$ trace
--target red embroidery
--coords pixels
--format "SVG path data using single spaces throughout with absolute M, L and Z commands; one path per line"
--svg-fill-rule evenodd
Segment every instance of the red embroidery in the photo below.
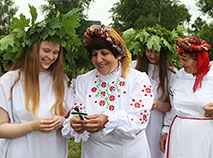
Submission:
M 104 89 L 107 85 L 106 82 L 102 82 L 101 85 Z
M 115 96 L 111 95 L 109 98 L 110 101 L 114 101 L 115 100 Z
M 93 93 L 97 91 L 97 88 L 95 87 L 94 86 L 91 90 Z
M 146 88 L 146 92 L 149 93 L 151 93 L 151 89 L 150 88 Z
M 111 86 L 110 89 L 111 93 L 112 92 L 116 90 L 115 86 Z
M 140 108 L 140 104 L 139 103 L 135 103 L 135 105 L 134 105 L 136 108 Z
M 112 105 L 110 105 L 109 108 L 110 111 L 113 111 L 115 107 Z
M 125 84 L 124 80 L 123 82 L 122 80 L 119 84 L 120 86 L 124 86 Z
M 105 96 L 106 94 L 105 90 L 104 92 L 103 90 L 101 93 L 102 96 Z
M 99 103 L 100 106 L 104 106 L 105 105 L 105 101 L 103 100 L 102 99 Z

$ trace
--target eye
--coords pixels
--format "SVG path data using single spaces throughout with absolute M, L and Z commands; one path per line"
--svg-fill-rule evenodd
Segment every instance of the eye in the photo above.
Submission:
M 105 56 L 109 54 L 109 52 L 103 51 L 100 53 Z
M 45 48 L 42 50 L 46 53 L 50 52 L 48 51 L 50 50 Z
M 59 51 L 54 51 L 53 54 L 59 54 Z
M 96 57 L 98 53 L 94 51 L 90 54 L 94 57 Z

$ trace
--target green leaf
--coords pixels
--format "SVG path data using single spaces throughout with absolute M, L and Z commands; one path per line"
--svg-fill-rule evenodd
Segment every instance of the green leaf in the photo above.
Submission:
M 12 18 L 13 24 L 12 23 L 9 27 L 12 29 L 19 28 L 24 29 L 24 28 L 29 26 L 30 21 L 31 20 L 27 19 L 26 18 L 22 13 L 20 16 L 20 19 L 14 17 Z
M 32 19 L 31 20 L 31 24 L 34 25 L 35 21 L 36 20 L 38 15 L 35 7 L 30 5 L 29 6 Z
M 161 47 L 160 42 L 161 44 L 161 40 L 158 36 L 154 35 L 152 36 L 151 36 L 147 43 L 148 50 L 149 48 L 150 50 L 153 46 L 154 48 L 157 52 L 160 52 Z
M 13 47 L 14 45 L 14 39 L 12 35 L 8 35 L 6 36 L 0 40 L 0 47 L 1 51 L 6 50 L 7 50 L 7 49 L 9 45 Z

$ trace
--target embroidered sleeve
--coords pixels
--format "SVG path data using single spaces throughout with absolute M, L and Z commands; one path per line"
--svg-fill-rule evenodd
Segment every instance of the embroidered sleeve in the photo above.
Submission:
M 124 95 L 121 97 L 128 97 L 128 102 L 124 103 L 123 104 L 123 101 L 121 106 L 125 106 L 123 110 L 119 110 L 111 112 L 110 111 L 106 111 L 106 113 L 109 117 L 109 122 L 104 126 L 106 127 L 102 130 L 104 134 L 108 134 L 109 132 L 113 132 L 124 138 L 132 138 L 136 137 L 139 133 L 145 129 L 148 123 L 150 112 L 153 102 L 154 99 L 152 87 L 150 81 L 148 77 L 145 73 L 139 73 L 141 74 L 136 74 L 133 78 L 135 79 L 130 80 L 131 88 L 127 92 L 123 93 Z M 125 93 L 127 94 L 126 96 Z
M 81 138 L 84 142 L 85 141 L 88 139 L 89 135 L 90 134 L 86 131 L 81 134 L 79 134 L 72 129 L 70 125 L 70 119 L 76 115 L 71 114 L 73 111 L 74 113 L 74 108 L 78 108 L 80 111 L 81 112 L 85 112 L 85 100 L 86 90 L 87 89 L 83 88 L 88 86 L 84 86 L 84 82 L 81 82 L 81 76 L 79 76 L 75 81 L 75 86 L 74 84 L 75 89 L 74 92 L 75 94 L 73 98 L 72 104 L 73 104 L 71 108 L 70 113 L 69 118 L 64 122 L 62 131 L 61 131 L 63 136 L 66 138 L 75 138 L 75 142 L 80 142 Z

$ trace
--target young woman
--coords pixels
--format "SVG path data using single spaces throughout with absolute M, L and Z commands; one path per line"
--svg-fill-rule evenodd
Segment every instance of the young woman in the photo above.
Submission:
M 128 51 L 122 38 L 113 28 L 102 25 L 94 25 L 86 30 L 84 43 L 88 53 L 88 55 L 96 69 L 93 70 L 83 75 L 78 76 L 76 82 L 76 93 L 74 101 L 74 109 L 81 112 L 86 112 L 88 116 L 84 116 L 84 120 L 81 120 L 79 116 L 73 116 L 76 112 L 73 110 L 69 118 L 65 122 L 62 132 L 65 137 L 74 137 L 76 141 L 83 140 L 82 145 L 82 158 L 134 158 L 138 158 L 143 157 L 150 158 L 150 154 L 144 130 L 146 128 L 149 118 L 150 112 L 153 102 L 152 86 L 147 75 L 134 69 L 130 68 L 131 58 L 130 52 Z
M 172 77 L 173 79 L 174 72 L 169 68 L 167 59 L 166 58 L 166 54 L 171 52 L 169 52 L 166 48 L 161 48 L 161 51 L 158 53 L 153 47 L 149 50 L 146 46 L 145 52 L 142 56 L 138 54 L 136 69 L 140 71 L 145 72 L 147 73 L 150 79 L 154 92 L 154 101 L 150 115 L 150 120 L 148 125 L 146 129 L 146 133 L 151 153 L 152 157 L 155 158 L 160 158 L 162 154 L 160 150 L 159 141 L 160 143 L 161 134 L 164 122 L 165 111 L 166 112 L 168 112 L 171 108 L 169 100 L 169 95 L 168 90 L 172 82 Z
M 14 63 L 10 70 L 0 78 L 0 139 L 0 158 L 12 158 L 16 157 L 21 158 L 67 158 L 68 154 L 67 140 L 61 135 L 61 129 L 67 113 L 71 108 L 70 108 L 72 96 L 72 92 L 67 85 L 68 80 L 64 72 L 63 50 L 67 50 L 67 47 L 62 47 L 59 43 L 64 42 L 72 37 L 68 34 L 64 33 L 64 28 L 58 27 L 56 32 L 60 34 L 60 36 L 62 31 L 64 37 L 62 39 L 49 28 L 49 22 L 52 23 L 51 19 L 42 23 L 33 23 L 26 32 L 22 27 L 22 34 L 17 34 L 17 28 L 9 37 L 17 42 L 12 46 L 15 51 L 23 50 L 18 58 Z M 13 26 L 19 27 L 16 22 L 21 23 L 17 18 Z M 54 24 L 57 19 L 54 19 Z

